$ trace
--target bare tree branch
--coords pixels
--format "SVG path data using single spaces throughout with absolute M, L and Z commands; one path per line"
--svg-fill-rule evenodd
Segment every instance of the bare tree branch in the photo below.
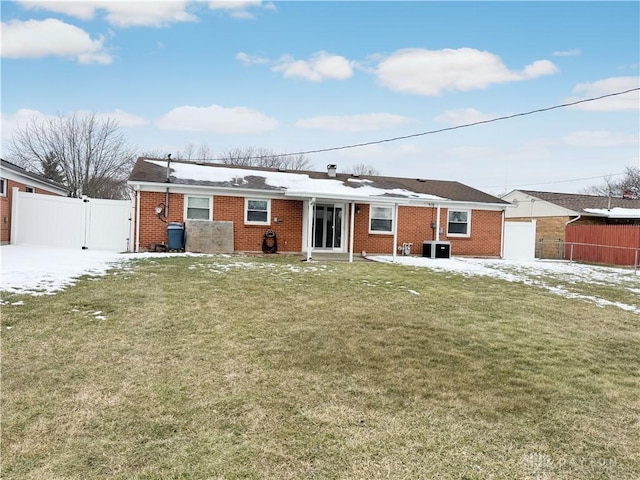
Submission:
M 136 155 L 135 149 L 128 145 L 124 136 L 118 129 L 118 122 L 113 119 L 100 119 L 94 113 L 87 115 L 73 114 L 69 116 L 62 115 L 45 120 L 32 119 L 23 127 L 18 129 L 9 144 L 10 157 L 16 163 L 33 171 L 45 174 L 50 168 L 53 159 L 60 174 L 59 180 L 69 188 L 74 196 L 86 195 L 95 198 L 123 198 L 127 196 L 126 180 Z

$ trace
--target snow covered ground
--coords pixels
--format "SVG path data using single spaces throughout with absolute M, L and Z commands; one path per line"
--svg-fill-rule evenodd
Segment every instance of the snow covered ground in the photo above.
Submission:
M 640 314 L 640 271 L 637 275 L 629 269 L 595 266 L 559 261 L 514 261 L 494 259 L 453 258 L 449 259 L 434 259 L 398 256 L 395 261 L 399 264 L 472 276 L 484 276 L 528 284 L 568 298 L 578 298 L 601 305 L 612 305 L 625 310 Z M 1 273 L 0 292 L 22 293 L 34 295 L 52 294 L 71 285 L 82 275 L 104 275 L 111 268 L 125 268 L 131 258 L 167 257 L 167 253 L 122 254 L 102 251 L 59 249 L 45 247 L 5 245 L 0 248 Z M 638 301 L 627 303 L 615 302 L 599 296 L 581 294 L 576 287 L 580 284 L 618 287 L 631 293 L 632 298 L 637 297 Z M 377 262 L 392 262 L 394 258 L 385 256 L 367 257 Z M 228 258 L 221 264 L 222 272 L 229 263 Z M 200 257 L 204 255 L 188 254 L 170 254 Z M 251 263 L 252 259 L 242 259 L 241 264 Z

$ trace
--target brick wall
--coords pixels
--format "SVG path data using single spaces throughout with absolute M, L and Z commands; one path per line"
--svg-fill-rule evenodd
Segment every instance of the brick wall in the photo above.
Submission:
M 234 251 L 258 252 L 262 250 L 263 236 L 267 229 L 272 229 L 277 234 L 279 252 L 301 252 L 303 248 L 302 242 L 303 220 L 303 201 L 276 199 L 271 200 L 271 225 L 244 225 L 245 200 L 243 197 L 215 196 L 213 200 L 213 219 L 220 221 L 232 221 L 234 225 Z M 447 237 L 447 209 L 442 207 L 440 224 L 444 231 L 439 240 L 451 241 L 452 255 L 499 256 L 501 248 L 502 215 L 500 211 L 490 211 L 476 210 L 472 211 L 471 226 L 471 234 L 470 238 Z M 431 208 L 401 206 L 399 210 L 398 241 L 400 245 L 405 242 L 413 243 L 413 254 L 420 255 L 422 251 L 422 242 L 435 239 L 431 223 L 435 221 L 437 209 Z M 141 214 L 140 246 L 141 250 L 147 249 L 150 243 L 166 243 L 166 224 L 159 220 L 155 214 L 155 207 L 165 201 L 165 193 L 141 192 Z M 355 217 L 354 252 L 359 253 L 363 251 L 370 253 L 391 254 L 393 249 L 393 234 L 369 234 L 369 204 L 358 204 L 359 213 Z M 170 194 L 168 221 L 183 222 L 183 194 Z M 281 221 L 277 224 L 272 220 L 277 217 Z M 350 238 L 347 232 L 346 239 Z
M 140 192 L 140 229 L 139 233 L 140 237 L 140 251 L 146 251 L 151 243 L 162 244 L 167 244 L 167 223 L 163 222 L 155 213 L 155 209 L 159 204 L 165 204 L 166 194 L 161 192 Z M 167 222 L 183 222 L 184 210 L 184 198 L 182 194 L 176 194 L 170 193 L 168 203 L 169 207 L 167 211 Z
M 261 252 L 263 239 L 265 233 L 269 228 L 276 233 L 278 245 L 278 251 L 285 252 L 300 252 L 302 248 L 302 240 L 301 236 L 303 219 L 303 202 L 299 201 L 275 199 L 271 200 L 271 225 L 244 225 L 244 218 L 245 201 L 243 197 L 215 196 L 214 201 L 214 220 L 234 221 L 234 247 L 236 251 Z M 280 220 L 277 224 L 272 220 L 276 217 Z
M 277 234 L 278 251 L 287 252 L 298 252 L 302 250 L 301 239 L 303 203 L 299 201 L 274 199 L 271 202 L 271 225 L 244 225 L 244 209 L 245 201 L 243 197 L 215 196 L 213 200 L 213 220 L 222 221 L 232 221 L 234 225 L 234 251 L 261 252 L 263 239 L 266 230 L 271 229 Z M 155 207 L 165 202 L 165 193 L 159 192 L 140 192 L 140 251 L 148 250 L 150 243 L 166 243 L 167 239 L 166 232 L 167 224 L 161 221 L 155 213 Z M 169 194 L 169 201 L 168 222 L 184 222 L 184 194 Z M 281 221 L 277 225 L 273 221 L 275 216 Z
M 440 241 L 451 241 L 451 251 L 453 255 L 486 256 L 500 256 L 501 249 L 502 213 L 497 211 L 473 210 L 471 216 L 471 234 L 469 238 L 453 237 L 446 236 L 448 211 L 446 208 L 441 208 L 440 223 L 443 232 L 440 236 Z M 399 210 L 398 233 L 398 245 L 405 243 L 413 243 L 412 254 L 421 255 L 423 241 L 435 240 L 435 230 L 431 228 L 431 224 L 436 221 L 437 209 L 431 208 L 400 206 Z M 359 253 L 364 250 L 369 253 L 391 254 L 393 249 L 393 234 L 369 234 L 369 205 L 363 204 L 358 206 L 361 212 L 356 215 L 355 226 L 354 251 Z
M 21 191 L 26 191 L 26 184 L 25 184 L 8 179 L 6 181 L 6 195 L 0 197 L 0 244 L 5 244 L 10 243 L 11 227 L 11 214 L 13 195 L 13 188 L 17 187 Z M 55 195 L 58 194 L 36 187 L 34 193 L 40 194 Z

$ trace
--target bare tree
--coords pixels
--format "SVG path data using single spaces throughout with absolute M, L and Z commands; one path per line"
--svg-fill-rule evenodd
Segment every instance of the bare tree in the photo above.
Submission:
M 304 154 L 296 154 L 278 153 L 268 149 L 251 147 L 245 147 L 243 148 L 236 148 L 229 150 L 222 154 L 220 161 L 224 164 L 244 166 L 254 166 L 272 168 L 283 168 L 289 170 L 310 170 L 314 167 L 312 163 Z
M 633 198 L 640 198 L 640 167 L 627 166 L 623 177 L 619 180 L 615 180 L 610 176 L 606 176 L 602 184 L 592 186 L 585 189 L 585 193 L 604 196 L 620 197 L 626 194 L 631 196 Z
M 135 159 L 135 149 L 128 145 L 123 134 L 118 129 L 118 122 L 112 118 L 100 119 L 94 113 L 86 115 L 73 114 L 69 116 L 60 115 L 46 120 L 31 119 L 25 126 L 18 129 L 9 144 L 9 153 L 14 162 L 24 167 L 40 173 L 52 167 L 52 161 L 56 162 L 56 169 L 59 169 L 63 183 L 69 188 L 74 196 L 86 195 L 95 198 L 123 198 L 126 194 L 126 180 Z
M 354 165 L 349 169 L 349 173 L 357 175 L 365 175 L 376 176 L 381 174 L 377 169 L 370 165 L 362 163 Z

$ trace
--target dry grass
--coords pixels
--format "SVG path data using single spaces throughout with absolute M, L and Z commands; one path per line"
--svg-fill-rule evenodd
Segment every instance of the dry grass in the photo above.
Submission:
M 639 315 L 556 296 L 528 286 L 486 278 L 471 278 L 404 267 L 366 263 L 321 265 L 278 256 L 266 258 L 171 258 L 137 263 L 133 270 L 87 281 L 51 297 L 20 297 L 26 304 L 2 308 L 2 479 L 231 479 L 235 478 L 410 479 L 528 479 L 634 479 L 640 477 Z M 97 310 L 108 318 L 96 320 Z

